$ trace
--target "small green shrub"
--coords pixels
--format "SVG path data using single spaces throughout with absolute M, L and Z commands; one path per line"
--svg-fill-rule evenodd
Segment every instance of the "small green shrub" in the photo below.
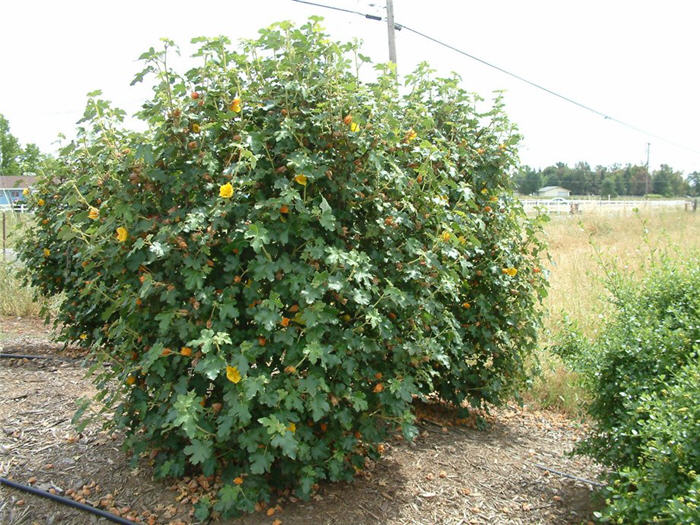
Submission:
M 657 393 L 643 393 L 636 410 L 640 422 L 636 429 L 639 434 L 640 452 L 635 464 L 623 467 L 616 475 L 608 495 L 608 507 L 605 512 L 606 517 L 614 521 L 622 519 L 624 523 L 646 523 L 657 522 L 679 524 L 700 524 L 700 509 L 698 497 L 700 486 L 700 383 L 700 362 L 695 360 L 673 373 L 670 386 Z
M 612 319 L 606 324 L 595 341 L 588 341 L 573 330 L 566 333 L 558 348 L 559 355 L 582 375 L 592 398 L 587 410 L 594 422 L 593 432 L 578 450 L 617 470 L 611 474 L 607 497 L 608 507 L 602 514 L 602 518 L 622 523 L 648 523 L 653 522 L 696 523 L 698 518 L 697 501 L 698 473 L 700 469 L 700 410 L 698 406 L 700 358 L 700 267 L 674 262 L 662 256 L 653 263 L 641 281 L 636 281 L 614 270 L 610 271 L 608 283 L 615 309 Z
M 259 40 L 244 42 L 242 52 L 229 51 L 226 39 L 196 39 L 203 64 L 181 75 L 168 69 L 165 52 L 150 50 L 141 57 L 147 64 L 137 81 L 155 75 L 154 95 L 139 114 L 149 129 L 140 134 L 122 128 L 123 112 L 92 95 L 76 141 L 62 152 L 66 171 L 44 179 L 30 199 L 38 221 L 23 245 L 22 256 L 32 270 L 27 278 L 45 294 L 66 293 L 58 321 L 65 339 L 90 347 L 94 355 L 112 362 L 96 374 L 100 400 L 127 434 L 126 446 L 139 456 L 150 452 L 158 476 L 180 476 L 191 470 L 221 476 L 224 483 L 212 508 L 225 515 L 251 510 L 275 488 L 292 488 L 306 498 L 318 480 L 350 480 L 378 450 L 378 444 L 397 428 L 413 436 L 412 397 L 437 392 L 444 401 L 475 406 L 506 400 L 524 380 L 524 362 L 534 345 L 544 280 L 539 269 L 538 223 L 527 219 L 511 191 L 509 171 L 517 162 L 512 148 L 518 139 L 499 104 L 483 113 L 455 79 L 434 79 L 425 65 L 408 77 L 404 91 L 388 66 L 378 66 L 376 83 L 361 84 L 355 72 L 366 60 L 354 46 L 330 42 L 315 20 L 300 28 L 284 23 L 262 31 Z

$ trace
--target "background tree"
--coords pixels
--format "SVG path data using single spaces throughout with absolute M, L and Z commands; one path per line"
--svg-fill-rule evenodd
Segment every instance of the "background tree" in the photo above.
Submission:
M 688 186 L 688 194 L 695 197 L 700 196 L 700 172 L 694 171 L 687 176 L 686 182 Z
M 0 113 L 0 175 L 18 175 L 21 173 L 19 164 L 17 160 L 22 151 L 18 141 L 10 132 L 10 128 L 8 120 Z
M 20 173 L 23 174 L 29 173 L 38 174 L 47 156 L 41 152 L 36 144 L 30 143 L 23 148 L 17 158 Z
M 519 193 L 526 195 L 530 195 L 535 193 L 543 186 L 543 179 L 540 172 L 528 166 L 524 166 L 522 170 L 520 170 L 516 176 L 516 183 Z
M 653 174 L 652 183 L 654 193 L 668 197 L 684 195 L 687 189 L 686 184 L 680 172 L 676 172 L 669 166 L 663 163 L 658 171 L 657 169 Z

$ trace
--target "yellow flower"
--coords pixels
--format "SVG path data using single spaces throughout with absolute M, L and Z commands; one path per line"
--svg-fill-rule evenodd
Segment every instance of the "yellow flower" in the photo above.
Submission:
M 227 366 L 226 369 L 226 375 L 227 379 L 235 384 L 237 384 L 241 379 L 241 375 L 237 367 L 231 366 Z
M 95 220 L 99 217 L 99 211 L 98 209 L 94 207 L 90 207 L 89 213 L 88 215 L 90 219 Z
M 85 340 L 87 339 L 87 335 L 86 333 L 82 333 L 79 337 L 81 340 Z
M 305 175 L 301 174 L 294 176 L 294 181 L 303 186 L 306 186 L 307 184 L 307 178 Z
M 482 194 L 485 195 L 489 192 L 488 191 L 487 188 L 483 188 L 481 191 Z
M 513 277 L 517 274 L 517 269 L 512 267 L 507 267 L 509 268 L 503 268 L 502 271 L 503 273 Z
M 45 204 L 45 203 L 44 199 L 40 199 L 42 198 L 38 199 L 37 204 L 40 206 L 44 206 Z
M 356 132 L 359 130 L 359 126 L 356 122 L 352 122 L 350 125 L 350 131 L 352 132 Z
M 46 258 L 47 257 L 51 255 L 51 251 L 47 248 L 44 248 L 43 250 L 43 254 Z
M 289 424 L 287 428 L 290 432 L 295 433 L 296 429 L 296 426 L 293 422 Z
M 463 236 L 459 236 L 458 239 L 459 243 L 463 245 L 467 242 L 465 237 Z
M 191 127 L 193 132 L 195 133 L 199 133 L 201 128 L 200 129 L 200 125 L 196 123 L 193 123 Z
M 231 183 L 227 183 L 221 186 L 220 187 L 220 194 L 219 192 L 220 197 L 227 199 L 232 197 L 233 195 L 233 187 Z
M 23 189 L 22 193 L 25 197 L 30 195 L 30 190 L 28 188 L 24 188 L 26 189 Z
M 405 136 L 405 140 L 408 142 L 412 141 L 417 137 L 417 133 L 411 128 L 406 134 Z
M 128 238 L 128 232 L 126 228 L 122 227 L 118 227 L 116 230 L 117 240 L 120 242 L 125 242 Z
M 448 232 L 446 231 L 441 234 L 441 238 L 444 242 L 448 242 L 450 240 L 451 236 L 452 235 Z
M 498 201 L 498 197 L 497 196 L 493 196 L 489 198 L 490 202 L 496 202 Z
M 235 98 L 229 107 L 230 110 L 238 114 L 241 110 L 241 102 L 240 98 Z

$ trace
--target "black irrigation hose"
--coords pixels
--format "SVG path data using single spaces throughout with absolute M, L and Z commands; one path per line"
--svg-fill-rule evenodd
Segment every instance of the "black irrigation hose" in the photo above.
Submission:
M 126 525 L 135 525 L 134 522 L 125 519 L 97 508 L 60 496 L 30 486 L 17 483 L 0 476 L 0 483 L 16 489 L 47 498 L 59 503 L 61 503 L 80 510 L 89 512 L 119 524 Z
M 26 359 L 50 359 L 68 361 L 72 361 L 81 358 L 73 358 L 60 356 L 42 355 L 32 355 L 1 353 L 0 351 L 0 358 Z

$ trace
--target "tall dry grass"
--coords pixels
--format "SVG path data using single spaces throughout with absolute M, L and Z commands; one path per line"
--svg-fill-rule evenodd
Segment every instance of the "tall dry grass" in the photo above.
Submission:
M 49 304 L 45 300 L 36 298 L 33 290 L 23 285 L 17 273 L 21 266 L 19 262 L 15 261 L 14 250 L 21 241 L 21 233 L 31 222 L 31 216 L 8 212 L 4 212 L 4 218 L 6 241 L 6 246 L 9 250 L 4 257 L 0 251 L 0 316 L 15 317 L 35 317 L 39 316 L 43 306 L 47 304 L 53 305 L 58 303 L 54 298 Z M 2 228 L 2 216 L 0 216 L 0 228 Z
M 595 337 L 610 308 L 604 282 L 606 271 L 614 266 L 632 275 L 640 274 L 651 258 L 665 250 L 672 258 L 683 260 L 690 264 L 700 264 L 692 252 L 700 248 L 700 214 L 681 211 L 659 213 L 642 212 L 638 214 L 610 216 L 591 215 L 554 217 L 545 230 L 552 262 L 548 266 L 550 286 L 549 294 L 545 301 L 546 313 L 541 348 L 538 356 L 541 373 L 525 397 L 528 402 L 544 408 L 553 408 L 574 416 L 582 415 L 584 395 L 576 375 L 568 370 L 559 359 L 547 350 L 557 332 L 563 329 L 562 320 L 565 315 L 587 336 Z

